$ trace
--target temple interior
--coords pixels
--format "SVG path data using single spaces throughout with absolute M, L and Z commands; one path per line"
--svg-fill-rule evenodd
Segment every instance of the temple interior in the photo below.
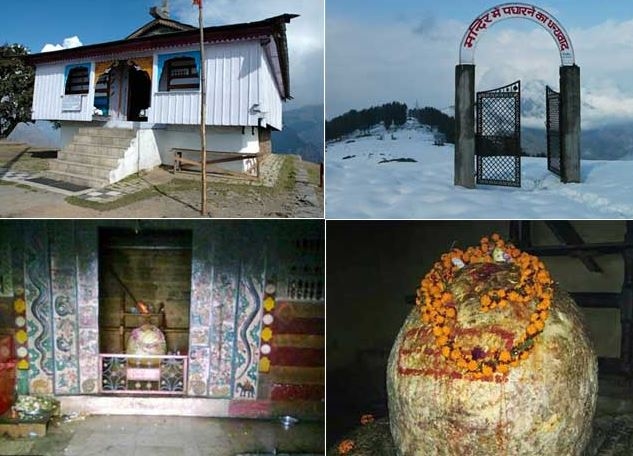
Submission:
M 455 246 L 461 248 L 477 244 L 482 236 L 498 233 L 522 249 L 540 257 L 561 287 L 568 291 L 584 315 L 598 359 L 599 388 L 592 436 L 586 454 L 631 454 L 630 434 L 633 429 L 632 338 L 633 224 L 628 221 L 373 221 L 361 222 L 329 221 L 327 253 L 329 267 L 327 274 L 328 288 L 327 400 L 328 406 L 327 446 L 334 455 L 339 442 L 353 434 L 357 447 L 363 430 L 359 418 L 370 413 L 377 421 L 384 420 L 383 435 L 365 437 L 384 454 L 395 454 L 389 435 L 386 381 L 387 360 L 401 325 L 415 303 L 415 293 L 420 281 L 442 254 Z
M 0 436 L 0 454 L 321 454 L 324 449 L 325 317 L 324 298 L 324 224 L 323 220 L 287 221 L 84 220 L 28 221 L 0 221 Z

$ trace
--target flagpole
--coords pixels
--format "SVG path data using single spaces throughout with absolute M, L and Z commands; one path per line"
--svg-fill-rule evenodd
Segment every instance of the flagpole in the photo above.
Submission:
M 198 4 L 199 10 L 200 45 L 200 61 L 201 59 L 200 70 L 201 101 L 200 120 L 201 150 L 201 170 L 202 178 L 201 201 L 201 213 L 203 216 L 207 215 L 207 194 L 206 157 L 206 65 L 204 49 L 204 36 L 203 13 L 203 0 L 192 0 Z

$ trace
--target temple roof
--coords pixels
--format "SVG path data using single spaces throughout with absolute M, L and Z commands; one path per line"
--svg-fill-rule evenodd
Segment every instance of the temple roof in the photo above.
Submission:
M 167 33 L 172 33 L 176 32 L 196 29 L 196 27 L 167 18 L 158 16 L 155 16 L 156 18 L 138 29 L 125 38 L 128 39 Z
M 111 58 L 122 55 L 178 46 L 197 45 L 200 39 L 199 29 L 164 17 L 157 18 L 134 32 L 125 39 L 50 52 L 31 54 L 24 57 L 27 62 L 34 65 L 81 59 Z M 290 99 L 288 50 L 285 24 L 299 16 L 295 14 L 285 14 L 254 22 L 208 27 L 204 29 L 205 43 L 227 42 L 241 40 L 260 39 L 273 65 L 274 71 L 279 84 L 283 99 Z

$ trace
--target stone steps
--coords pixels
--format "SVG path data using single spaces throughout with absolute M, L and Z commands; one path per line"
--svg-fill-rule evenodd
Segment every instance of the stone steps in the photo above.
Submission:
M 121 138 L 126 138 L 133 139 L 136 135 L 136 131 L 131 129 L 117 128 L 93 127 L 82 127 L 78 129 L 78 133 L 76 136 L 106 137 Z
M 103 146 L 126 147 L 130 142 L 132 138 L 126 137 L 100 136 L 101 135 L 94 136 L 90 136 L 87 134 L 78 134 L 73 138 L 72 143 L 76 145 L 96 145 Z
M 118 151 L 113 151 L 118 154 L 108 154 L 108 155 L 96 153 L 88 153 L 69 151 L 65 150 L 58 153 L 58 160 L 65 162 L 72 162 L 87 163 L 85 164 L 113 168 L 117 167 L 120 160 L 124 153 L 124 150 Z
M 82 154 L 91 155 L 95 155 L 113 158 L 121 158 L 124 154 L 129 145 L 129 141 L 125 147 L 90 144 L 77 144 L 73 142 L 73 143 L 67 145 L 63 150 L 58 153 L 58 156 L 64 155 L 67 156 L 84 155 Z
M 58 153 L 58 158 L 50 164 L 50 168 L 45 175 L 50 178 L 90 187 L 99 188 L 113 183 L 112 178 L 113 173 L 120 165 L 136 136 L 136 131 L 130 129 L 81 127 L 73 138 L 71 142 Z

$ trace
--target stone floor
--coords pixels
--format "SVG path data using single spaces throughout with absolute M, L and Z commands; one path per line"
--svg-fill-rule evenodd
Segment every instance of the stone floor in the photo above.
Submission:
M 97 455 L 144 456 L 182 455 L 186 456 L 263 455 L 320 455 L 324 453 L 324 422 L 301 422 L 286 431 L 277 421 L 239 419 L 145 416 L 105 416 L 77 417 L 71 420 L 58 419 L 50 424 L 47 437 L 23 439 L 11 439 L 0 437 L 0 455 L 83 456 Z

